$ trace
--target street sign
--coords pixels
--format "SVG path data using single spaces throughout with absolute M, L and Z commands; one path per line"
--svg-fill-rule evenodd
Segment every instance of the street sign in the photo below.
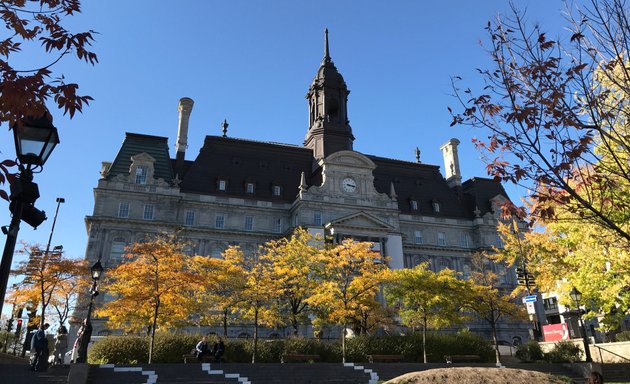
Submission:
M 522 301 L 524 302 L 522 303 L 533 303 L 537 301 L 537 296 L 535 295 L 529 295 L 524 297 L 523 297 Z
M 532 315 L 537 313 L 536 312 L 534 302 L 526 302 L 527 313 Z

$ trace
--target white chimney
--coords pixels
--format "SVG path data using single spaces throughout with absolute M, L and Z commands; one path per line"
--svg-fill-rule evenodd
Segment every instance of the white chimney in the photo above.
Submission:
M 185 153 L 187 146 L 187 141 L 189 118 L 194 104 L 193 100 L 187 97 L 184 97 L 179 100 L 178 111 L 179 111 L 178 132 L 176 146 L 176 164 L 179 168 L 183 163 L 185 157 Z
M 461 142 L 457 139 L 452 137 L 449 141 L 440 147 L 442 151 L 444 160 L 445 168 L 445 174 L 447 182 L 450 187 L 460 187 L 462 184 L 460 168 L 458 156 L 458 152 L 457 147 Z

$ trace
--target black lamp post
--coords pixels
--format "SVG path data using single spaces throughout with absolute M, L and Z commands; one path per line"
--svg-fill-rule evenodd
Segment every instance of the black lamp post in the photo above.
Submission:
M 90 300 L 86 317 L 82 326 L 82 330 L 80 336 L 78 351 L 77 363 L 87 363 L 87 352 L 92 333 L 91 314 L 93 307 L 94 298 L 99 295 L 98 288 L 98 282 L 100 279 L 104 270 L 99 259 L 91 268 L 91 275 L 93 283 L 90 292 Z
M 580 302 L 582 298 L 582 294 L 577 288 L 573 287 L 569 294 L 572 299 L 573 299 L 575 303 L 577 308 L 578 318 L 581 324 L 581 330 L 583 341 L 585 353 L 585 362 L 592 362 L 592 356 L 591 358 L 589 343 L 587 337 L 584 321 L 582 318 L 582 313 L 580 307 Z
M 47 113 L 39 118 L 27 119 L 12 127 L 14 137 L 19 170 L 10 186 L 11 193 L 10 198 L 11 202 L 9 206 L 12 217 L 9 227 L 2 226 L 2 232 L 7 236 L 0 266 L 0 313 L 2 310 L 14 251 L 21 219 L 36 229 L 46 218 L 46 213 L 34 207 L 35 202 L 39 197 L 39 191 L 36 183 L 32 182 L 34 170 L 41 169 L 59 141 L 57 130 L 52 123 L 52 117 Z

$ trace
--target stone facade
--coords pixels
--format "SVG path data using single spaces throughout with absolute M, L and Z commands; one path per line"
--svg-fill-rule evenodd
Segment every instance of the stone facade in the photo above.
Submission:
M 337 241 L 347 237 L 375 242 L 375 248 L 391 258 L 390 268 L 407 268 L 427 260 L 434 271 L 450 267 L 466 276 L 470 271 L 471 252 L 499 244 L 496 229 L 500 204 L 508 198 L 501 185 L 488 179 L 474 178 L 462 183 L 457 152 L 458 140 L 452 139 L 442 146 L 447 177 L 441 174 L 438 166 L 403 161 L 362 154 L 352 148 L 354 137 L 349 124 L 347 106 L 348 91 L 344 81 L 329 57 L 327 38 L 325 56 L 307 95 L 310 123 L 303 146 L 259 142 L 228 137 L 226 123 L 223 136 L 207 136 L 196 160 L 185 160 L 189 118 L 194 101 L 185 97 L 181 100 L 176 156 L 171 159 L 166 138 L 128 132 L 114 162 L 103 162 L 100 179 L 94 191 L 95 204 L 93 214 L 85 218 L 89 240 L 85 257 L 91 264 L 100 258 L 106 270 L 119 264 L 125 246 L 157 233 L 177 231 L 191 243 L 188 253 L 217 257 L 230 245 L 240 245 L 246 252 L 255 250 L 259 244 L 288 234 L 297 226 L 307 227 L 310 232 L 329 235 Z M 527 331 L 523 324 L 505 323 L 500 330 L 500 339 L 511 341 L 514 335 L 526 339 Z M 107 335 L 103 320 L 94 319 L 94 335 Z M 489 329 L 481 322 L 470 322 L 469 328 L 489 335 Z M 511 289 L 516 283 L 514 273 L 505 273 L 505 289 Z M 250 330 L 234 326 L 229 336 L 238 336 Z M 505 271 L 501 265 L 493 265 L 501 275 Z M 97 300 L 108 299 L 105 291 Z

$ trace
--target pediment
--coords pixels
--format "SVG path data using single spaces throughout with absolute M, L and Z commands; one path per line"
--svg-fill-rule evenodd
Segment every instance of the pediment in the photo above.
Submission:
M 345 150 L 343 151 L 339 151 L 332 154 L 323 160 L 321 164 L 356 167 L 360 168 L 364 168 L 372 170 L 376 168 L 376 166 L 373 161 L 368 158 L 360 153 L 355 151 Z
M 358 212 L 353 214 L 332 220 L 330 223 L 326 224 L 326 227 L 339 228 L 347 228 L 382 231 L 389 231 L 394 230 L 393 226 L 371 215 L 364 212 Z
M 139 164 L 140 163 L 144 164 L 149 163 L 155 163 L 156 160 L 152 156 L 145 152 L 141 152 L 132 156 L 131 157 L 132 162 L 135 163 Z

